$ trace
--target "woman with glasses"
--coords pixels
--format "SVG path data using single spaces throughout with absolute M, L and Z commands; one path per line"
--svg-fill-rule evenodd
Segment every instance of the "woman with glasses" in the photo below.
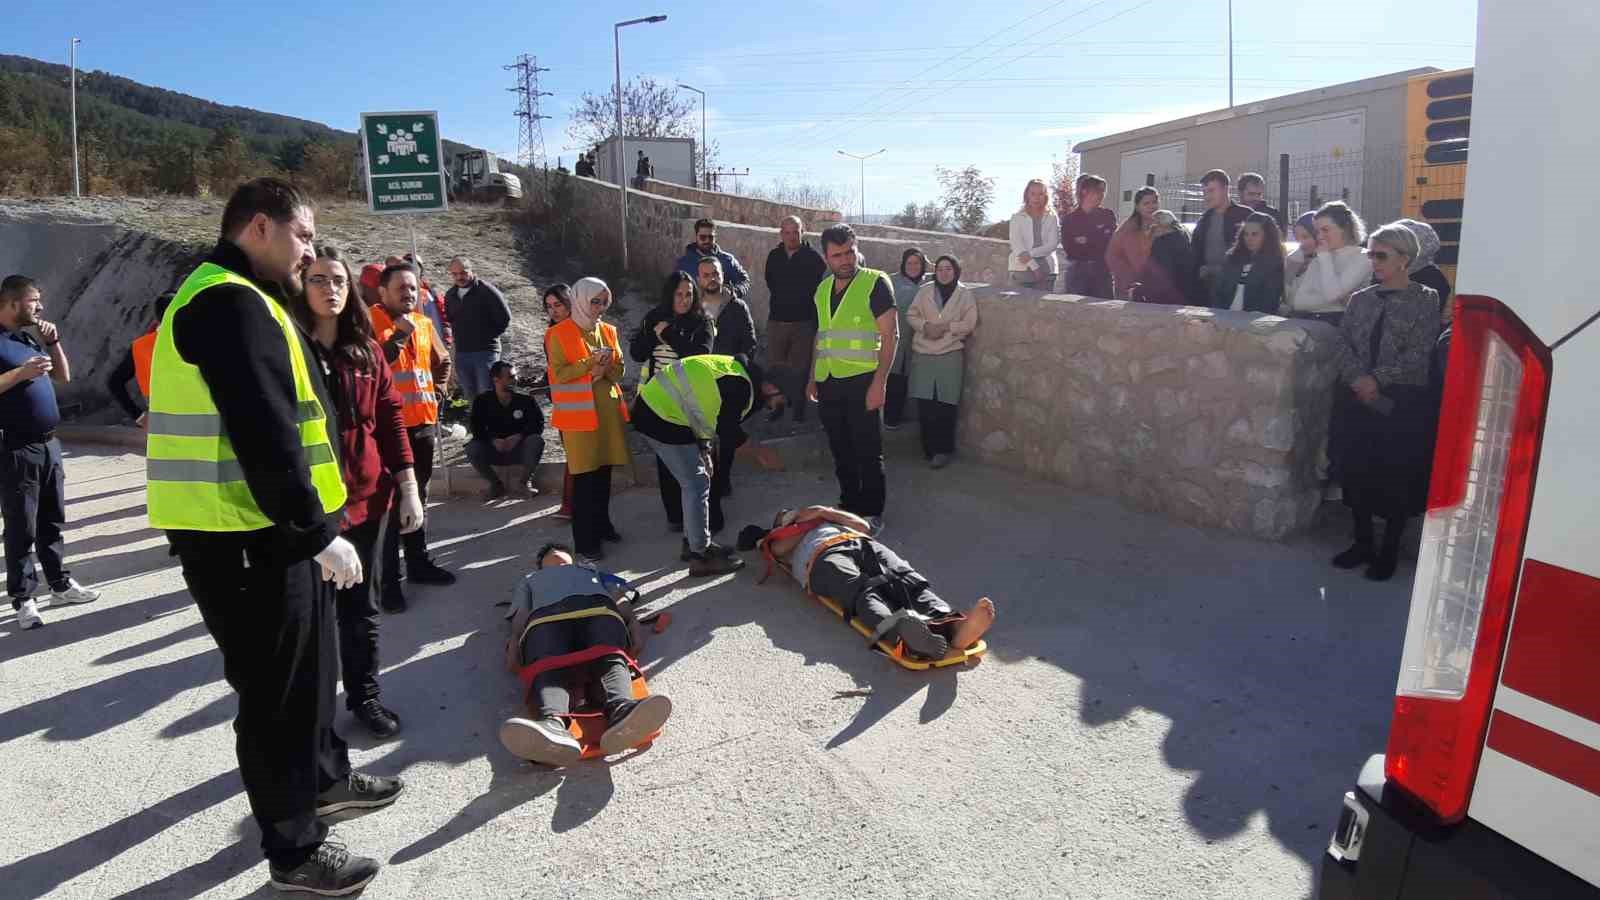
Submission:
M 551 331 L 558 325 L 570 318 L 570 287 L 564 283 L 557 283 L 547 287 L 544 291 L 542 302 L 548 318 L 548 323 L 545 335 L 545 348 L 547 363 L 550 358 L 551 348 Z M 555 518 L 571 520 L 572 513 L 573 477 L 569 468 L 564 473 L 562 498 L 559 510 L 554 514 Z
M 600 318 L 613 300 L 608 286 L 601 278 L 584 277 L 572 286 L 568 318 L 550 329 L 546 337 L 554 425 L 560 430 L 566 452 L 567 469 L 573 478 L 572 529 L 576 552 L 588 563 L 597 563 L 603 556 L 602 543 L 622 540 L 609 515 L 611 468 L 632 462 L 622 427 L 629 419 L 619 384 L 625 369 L 617 329 Z
M 1386 581 L 1396 570 L 1400 542 L 1407 519 L 1425 509 L 1434 420 L 1430 375 L 1433 353 L 1440 331 L 1439 298 L 1435 290 L 1410 280 L 1409 266 L 1421 251 L 1413 231 L 1396 222 L 1382 227 L 1370 236 L 1367 255 L 1378 283 L 1353 293 L 1342 319 L 1336 353 L 1337 384 L 1329 437 L 1329 457 L 1346 505 L 1353 511 L 1354 543 L 1332 560 L 1339 569 L 1366 565 L 1366 578 Z M 1375 545 L 1374 516 L 1385 520 L 1382 545 Z
M 423 505 L 413 469 L 413 459 L 391 370 L 374 338 L 369 316 L 356 296 L 357 282 L 335 248 L 323 247 L 306 272 L 305 293 L 294 310 L 338 380 L 331 394 L 339 416 L 342 471 L 348 497 L 340 521 L 341 535 L 357 549 L 366 578 L 361 585 L 337 591 L 336 615 L 340 637 L 340 656 L 348 708 L 369 731 L 382 739 L 400 731 L 400 718 L 380 702 L 378 682 L 378 610 L 373 601 L 374 550 L 381 525 L 398 490 L 400 528 L 410 533 L 423 523 Z M 384 609 L 397 612 L 392 603 L 385 595 Z

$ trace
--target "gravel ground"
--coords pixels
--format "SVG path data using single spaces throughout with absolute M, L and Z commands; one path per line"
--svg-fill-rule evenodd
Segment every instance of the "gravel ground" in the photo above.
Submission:
M 757 584 L 757 570 L 710 581 L 687 580 L 652 490 L 619 494 L 612 512 L 627 540 L 606 561 L 641 586 L 648 608 L 671 607 L 675 621 L 641 654 L 655 690 L 673 698 L 676 713 L 657 745 L 642 753 L 555 773 L 518 762 L 497 745 L 497 723 L 519 708 L 518 688 L 501 663 L 503 603 L 540 542 L 566 535 L 549 499 L 486 505 L 459 500 L 431 508 L 429 533 L 439 559 L 463 575 L 455 589 L 413 589 L 411 612 L 382 619 L 383 696 L 405 719 L 406 731 L 387 743 L 360 736 L 348 715 L 338 717 L 358 767 L 406 777 L 408 790 L 395 807 L 338 824 L 338 838 L 386 863 L 366 898 L 570 898 L 755 897 L 1304 898 L 1352 775 L 1385 738 L 1410 572 L 1382 586 L 1325 565 L 1339 537 L 1319 534 L 1281 545 L 1192 528 L 964 462 L 939 472 L 892 460 L 888 540 L 959 606 L 987 593 L 1000 608 L 989 657 L 974 669 L 921 674 L 897 670 L 786 583 Z M 7 763 L 0 874 L 6 897 L 271 897 L 235 767 L 232 698 L 217 654 L 158 533 L 146 527 L 141 458 L 78 446 L 68 450 L 69 559 L 76 576 L 106 592 L 99 604 L 46 611 L 48 627 L 23 633 L 0 611 L 0 732 Z M 833 494 L 832 478 L 811 472 L 741 473 L 728 520 L 735 524 Z

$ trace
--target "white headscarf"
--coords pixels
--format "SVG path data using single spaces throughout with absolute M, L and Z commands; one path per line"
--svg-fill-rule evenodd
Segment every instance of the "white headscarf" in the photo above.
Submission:
M 579 279 L 572 287 L 573 302 L 571 308 L 571 316 L 585 333 L 593 330 L 603 310 L 596 311 L 591 305 L 591 300 L 603 292 L 609 293 L 609 287 L 602 279 L 590 276 Z

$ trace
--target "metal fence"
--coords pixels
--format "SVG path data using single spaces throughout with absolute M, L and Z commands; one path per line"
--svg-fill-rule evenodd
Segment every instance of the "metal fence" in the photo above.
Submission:
M 1266 182 L 1268 203 L 1280 209 L 1288 222 L 1330 200 L 1345 200 L 1371 225 L 1389 222 L 1407 215 L 1437 219 L 1459 219 L 1459 208 L 1454 216 L 1441 215 L 1423 216 L 1431 202 L 1442 210 L 1453 200 L 1458 204 L 1465 181 L 1465 156 L 1444 158 L 1422 146 L 1398 144 L 1375 149 L 1320 155 L 1282 156 L 1277 160 L 1222 167 L 1237 180 L 1238 175 L 1249 170 L 1261 174 Z M 1184 222 L 1196 222 L 1205 210 L 1199 172 L 1166 179 L 1147 177 L 1144 181 L 1161 192 L 1162 206 L 1175 212 Z M 1434 222 L 1446 241 L 1445 228 Z

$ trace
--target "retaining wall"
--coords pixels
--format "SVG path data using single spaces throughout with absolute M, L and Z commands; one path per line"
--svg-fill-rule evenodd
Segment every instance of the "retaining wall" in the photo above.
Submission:
M 726 222 L 777 227 L 781 219 L 790 215 L 798 216 L 805 225 L 821 227 L 843 219 L 838 211 L 804 207 L 765 199 L 705 190 L 649 178 L 645 183 L 648 192 L 705 206 L 708 211 L 706 215 L 720 223 Z
M 969 344 L 957 442 L 963 455 L 1087 491 L 1118 497 L 1127 504 L 1196 524 L 1277 539 L 1309 526 L 1320 500 L 1316 461 L 1326 438 L 1334 378 L 1332 357 L 1337 331 L 1327 324 L 1242 313 L 1108 301 L 986 286 L 978 289 L 981 322 Z

